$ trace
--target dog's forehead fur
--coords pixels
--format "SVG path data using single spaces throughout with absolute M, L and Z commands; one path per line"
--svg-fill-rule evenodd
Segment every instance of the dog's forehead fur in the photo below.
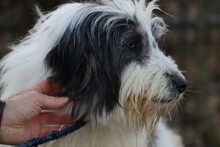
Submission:
M 41 17 L 38 23 L 32 31 L 38 31 L 38 34 L 46 30 L 44 29 L 49 29 L 48 33 L 43 33 L 46 35 L 53 35 L 49 38 L 54 39 L 54 40 L 50 42 L 54 45 L 60 38 L 64 33 L 67 27 L 74 28 L 91 14 L 99 12 L 102 12 L 103 15 L 111 14 L 115 14 L 115 17 L 113 17 L 106 22 L 106 27 L 113 22 L 118 20 L 120 17 L 126 19 L 131 19 L 140 26 L 142 31 L 148 35 L 150 42 L 154 42 L 155 36 L 162 36 L 166 31 L 166 26 L 162 18 L 153 15 L 153 10 L 159 9 L 158 5 L 156 5 L 157 0 L 155 0 L 147 4 L 145 0 L 101 0 L 101 3 L 85 3 L 83 4 L 79 3 L 65 4 L 61 6 L 56 10 L 48 14 Z M 104 16 L 100 15 L 100 19 Z

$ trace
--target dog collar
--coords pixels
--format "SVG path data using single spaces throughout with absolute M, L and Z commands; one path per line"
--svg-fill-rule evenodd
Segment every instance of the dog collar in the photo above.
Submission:
M 32 146 L 36 147 L 41 144 L 49 142 L 53 140 L 58 139 L 64 137 L 73 132 L 79 129 L 84 126 L 87 122 L 83 121 L 76 121 L 75 124 L 64 129 L 59 131 L 54 131 L 50 134 L 46 136 L 39 138 L 34 138 L 31 140 L 23 144 L 17 145 L 14 146 L 16 147 L 34 147 Z

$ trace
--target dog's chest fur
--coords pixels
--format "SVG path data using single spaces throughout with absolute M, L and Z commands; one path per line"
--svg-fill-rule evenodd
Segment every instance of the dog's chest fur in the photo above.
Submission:
M 132 130 L 121 125 L 119 124 L 113 126 L 115 127 L 108 126 L 102 127 L 104 126 L 99 126 L 95 127 L 89 124 L 83 128 L 76 132 L 65 137 L 65 140 L 61 138 L 61 139 L 49 143 L 42 146 L 49 147 L 47 146 L 60 147 L 70 147 L 71 145 L 75 147 L 147 147 L 146 138 L 145 140 L 146 136 L 142 131 L 138 132 L 135 132 L 135 130 Z

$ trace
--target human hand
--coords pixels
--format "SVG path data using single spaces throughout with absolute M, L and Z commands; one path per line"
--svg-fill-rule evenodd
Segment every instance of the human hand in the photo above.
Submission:
M 60 116 L 50 112 L 40 112 L 43 110 L 51 110 L 61 108 L 68 103 L 68 97 L 60 97 L 58 98 L 47 95 L 53 95 L 60 91 L 60 87 L 59 89 L 57 85 L 50 84 L 52 83 L 48 81 L 43 81 L 36 86 L 32 88 L 19 93 L 11 97 L 6 101 L 6 105 L 3 113 L 2 122 L 0 130 L 0 143 L 7 144 L 20 144 L 25 142 L 33 138 L 41 137 L 49 134 L 53 131 L 58 131 L 60 127 L 64 124 L 69 124 L 74 123 L 69 116 Z

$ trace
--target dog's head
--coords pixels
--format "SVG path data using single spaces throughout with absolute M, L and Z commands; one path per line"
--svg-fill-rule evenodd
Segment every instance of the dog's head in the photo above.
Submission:
M 158 46 L 157 42 L 167 31 L 166 26 L 163 19 L 152 14 L 153 9 L 159 9 L 154 0 L 146 5 L 144 0 L 104 0 L 99 3 L 69 4 L 65 5 L 45 16 L 44 20 L 40 26 L 43 33 L 47 32 L 51 33 L 51 39 L 45 41 L 51 42 L 52 49 L 46 54 L 45 62 L 51 73 L 51 77 L 64 88 L 64 93 L 70 96 L 73 101 L 72 114 L 75 118 L 90 120 L 99 117 L 105 117 L 118 110 L 123 111 L 128 120 L 134 120 L 135 123 L 140 123 L 149 116 L 158 116 L 180 100 L 187 85 L 186 81 L 174 62 L 170 57 L 165 56 Z

